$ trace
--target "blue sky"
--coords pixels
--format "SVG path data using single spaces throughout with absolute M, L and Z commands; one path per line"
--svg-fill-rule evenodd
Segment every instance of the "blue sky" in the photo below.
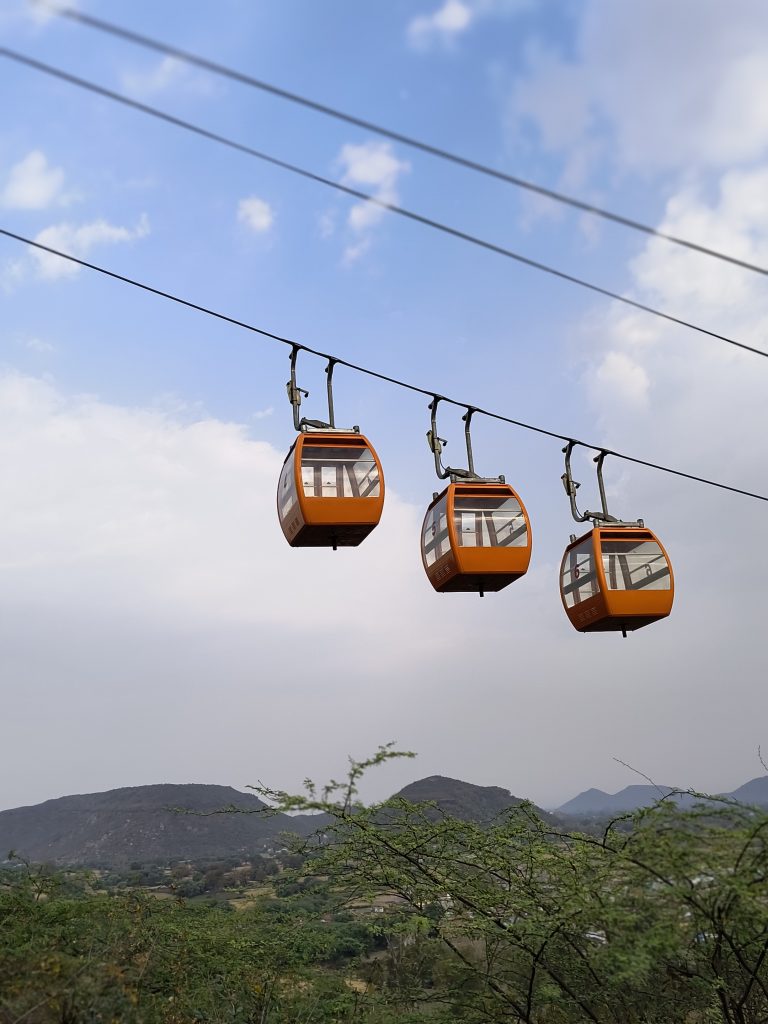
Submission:
M 558 605 L 556 565 L 571 529 L 557 442 L 483 420 L 476 423 L 475 456 L 480 472 L 507 473 L 534 518 L 534 563 L 529 578 L 488 600 L 432 594 L 418 561 L 419 520 L 436 484 L 426 443 L 426 400 L 341 370 L 337 373 L 337 418 L 361 424 L 383 458 L 389 494 L 383 525 L 358 553 L 290 552 L 273 520 L 274 483 L 293 431 L 285 390 L 287 349 L 87 272 L 69 273 L 5 240 L 0 248 L 0 399 L 8 486 L 1 594 L 10 702 L 3 807 L 75 791 L 168 780 L 289 785 L 336 772 L 346 756 L 395 738 L 422 756 L 370 785 L 379 795 L 420 774 L 453 774 L 556 804 L 591 784 L 617 788 L 633 780 L 614 755 L 667 783 L 729 789 L 762 770 L 756 757 L 766 661 L 757 636 L 764 606 L 760 505 L 624 464 L 606 468 L 616 512 L 645 519 L 663 537 L 677 568 L 679 591 L 673 617 L 627 640 L 575 635 Z M 763 361 L 610 302 L 4 61 L 0 69 L 6 116 L 0 129 L 1 225 L 317 348 L 542 426 L 741 486 L 765 491 Z M 767 14 L 759 2 L 622 5 L 470 0 L 311 4 L 152 4 L 82 1 L 83 9 L 382 124 L 758 262 L 768 262 Z M 0 15 L 2 43 L 269 152 L 764 348 L 768 308 L 760 278 L 593 219 L 72 23 L 42 19 L 10 0 Z M 307 415 L 322 413 L 323 364 L 302 356 L 298 380 L 312 392 Z M 452 464 L 461 451 L 460 412 L 447 410 L 441 423 Z M 590 496 L 587 463 L 576 470 Z

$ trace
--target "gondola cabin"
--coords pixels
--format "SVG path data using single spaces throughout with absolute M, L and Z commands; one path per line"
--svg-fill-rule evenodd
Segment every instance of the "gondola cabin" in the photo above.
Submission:
M 328 430 L 300 433 L 286 458 L 278 483 L 277 508 L 282 530 L 290 545 L 296 547 L 342 547 L 359 545 L 380 522 L 384 499 L 384 481 L 381 465 L 373 448 L 363 435 L 353 432 Z
M 425 570 L 434 589 L 442 593 L 499 591 L 526 573 L 531 558 L 531 531 L 526 511 L 519 497 L 511 486 L 499 483 L 469 482 L 453 482 L 433 500 L 427 511 L 422 530 L 422 557 Z
M 663 547 L 652 531 L 636 526 L 618 526 L 614 524 L 594 527 L 590 532 L 575 540 L 566 548 L 561 567 L 561 596 L 565 610 L 573 626 L 581 632 L 618 631 L 633 631 L 670 614 L 674 596 L 674 582 L 671 564 Z

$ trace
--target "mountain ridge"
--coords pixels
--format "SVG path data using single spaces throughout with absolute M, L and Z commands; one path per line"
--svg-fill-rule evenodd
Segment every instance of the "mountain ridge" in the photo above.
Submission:
M 571 817 L 592 817 L 630 812 L 652 804 L 661 797 L 676 792 L 681 794 L 674 798 L 677 805 L 684 808 L 693 806 L 697 802 L 697 798 L 669 786 L 633 784 L 612 794 L 593 788 L 584 791 L 565 803 L 556 808 L 555 813 Z M 731 792 L 712 795 L 733 799 L 745 803 L 768 807 L 768 775 L 756 777 Z
M 32 861 L 96 867 L 183 860 L 210 860 L 272 851 L 283 845 L 281 834 L 287 832 L 309 835 L 326 822 L 324 815 L 275 815 L 257 796 L 220 785 L 163 783 L 54 798 L 37 804 L 0 811 L 0 859 L 12 850 Z M 408 784 L 393 796 L 415 803 L 435 803 L 444 814 L 485 825 L 507 810 L 520 804 L 524 799 L 499 786 L 482 786 L 435 774 Z M 553 815 L 563 826 L 638 809 L 656 801 L 669 787 L 631 785 L 612 795 L 592 787 L 552 812 L 536 808 L 542 816 Z M 752 779 L 725 796 L 768 807 L 768 775 Z M 679 803 L 691 805 L 696 799 L 684 794 Z M 212 813 L 233 806 L 239 813 Z
M 253 795 L 224 786 L 200 784 L 165 784 L 118 788 L 98 793 L 71 795 L 0 812 L 0 857 L 12 850 L 30 860 L 66 864 L 112 865 L 193 857 L 208 858 L 254 853 L 278 842 L 280 833 L 287 830 L 307 835 L 319 825 L 315 815 L 293 816 L 266 814 L 266 805 Z M 236 807 L 240 813 L 212 814 L 229 806 Z
M 394 795 L 414 803 L 435 802 L 443 813 L 465 820 L 473 821 L 480 824 L 488 823 L 505 811 L 522 803 L 525 799 L 513 795 L 509 790 L 496 786 L 482 786 L 445 776 L 435 775 L 418 780 L 405 786 Z M 547 811 L 537 808 L 540 814 L 545 815 Z

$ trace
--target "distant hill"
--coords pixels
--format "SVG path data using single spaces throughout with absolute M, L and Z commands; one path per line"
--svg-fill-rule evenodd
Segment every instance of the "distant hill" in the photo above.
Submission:
M 557 809 L 558 813 L 576 817 L 610 814 L 620 814 L 651 805 L 663 795 L 669 794 L 672 790 L 668 786 L 631 785 L 614 794 L 610 794 L 598 789 L 592 788 L 578 795 Z
M 266 806 L 256 797 L 225 786 L 192 784 L 180 785 L 165 784 L 123 788 L 100 793 L 65 797 L 30 806 L 0 812 L 0 861 L 12 850 L 33 861 L 67 865 L 119 867 L 135 863 L 206 860 L 262 852 L 278 844 L 283 831 L 307 836 L 325 823 L 322 815 L 268 815 L 260 813 Z M 483 787 L 439 776 L 416 781 L 396 794 L 412 802 L 435 802 L 449 815 L 481 823 L 489 821 L 521 800 L 500 787 Z M 229 814 L 209 814 L 230 805 L 251 813 Z M 173 808 L 182 808 L 196 813 L 175 813 Z
M 729 794 L 732 798 L 744 803 L 749 803 L 763 807 L 768 807 L 768 775 L 752 779 Z
M 284 830 L 308 835 L 322 820 L 311 815 L 295 816 L 261 814 L 265 806 L 257 797 L 224 786 L 188 784 L 184 785 L 163 784 L 117 789 L 101 793 L 63 797 L 35 805 L 0 812 L 0 861 L 12 850 L 33 861 L 72 865 L 115 866 L 138 862 L 205 859 L 255 853 L 276 842 Z M 200 816 L 200 812 L 215 811 L 230 805 L 251 813 Z M 188 808 L 193 814 L 175 813 L 172 808 Z
M 512 795 L 508 790 L 493 786 L 479 786 L 443 776 L 432 776 L 412 783 L 395 794 L 413 803 L 434 802 L 443 812 L 458 819 L 482 823 L 490 822 L 504 811 L 521 803 L 523 798 Z
M 69 865 L 119 867 L 131 864 L 183 860 L 202 861 L 265 852 L 281 844 L 280 833 L 292 832 L 307 836 L 324 825 L 325 817 L 313 815 L 269 815 L 260 813 L 266 806 L 256 797 L 225 786 L 192 784 L 178 785 L 164 784 L 117 789 L 101 793 L 65 797 L 30 806 L 0 812 L 0 861 L 12 850 L 33 861 Z M 451 817 L 486 824 L 522 800 L 502 787 L 480 786 L 441 776 L 431 776 L 404 787 L 395 795 L 414 803 L 432 802 Z M 557 816 L 567 820 L 600 818 L 650 805 L 659 797 L 659 788 L 634 784 L 613 795 L 590 788 L 558 809 Z M 727 795 L 741 801 L 768 807 L 768 775 L 754 779 Z M 230 805 L 251 813 L 209 814 Z M 173 808 L 184 808 L 196 813 L 175 813 Z M 536 808 L 543 817 L 550 813 Z
M 583 792 L 558 808 L 557 813 L 571 817 L 597 817 L 630 812 L 653 804 L 663 795 L 668 795 L 672 790 L 671 786 L 631 785 L 614 794 L 608 794 L 601 790 L 592 788 Z M 768 775 L 754 779 L 730 793 L 720 794 L 742 802 L 768 807 Z M 686 795 L 675 798 L 680 807 L 689 807 L 697 801 Z

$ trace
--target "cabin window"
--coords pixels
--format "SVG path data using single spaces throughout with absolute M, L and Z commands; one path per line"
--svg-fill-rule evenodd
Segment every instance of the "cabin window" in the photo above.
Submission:
M 598 594 L 599 589 L 593 552 L 592 536 L 565 552 L 561 573 L 561 590 L 567 607 L 572 607 Z
M 445 494 L 427 513 L 424 522 L 422 544 L 425 562 L 428 567 L 432 565 L 444 555 L 450 551 L 450 543 L 448 531 L 447 508 L 447 497 Z
M 294 455 L 292 450 L 284 464 L 280 477 L 278 487 L 278 501 L 279 513 L 281 521 L 285 521 L 288 517 L 292 508 L 296 502 L 297 498 L 294 480 Z
M 459 546 L 466 547 L 526 547 L 528 540 L 527 523 L 520 504 L 516 497 L 500 495 L 483 497 L 479 496 L 456 497 L 454 503 L 454 520 Z
M 669 590 L 671 586 L 671 578 L 669 565 L 658 542 L 628 538 L 620 541 L 601 541 L 601 547 L 603 566 L 607 587 L 611 590 Z
M 301 469 L 303 491 L 306 497 L 340 498 L 371 498 L 380 496 L 380 479 L 377 465 L 370 449 L 357 447 L 314 445 L 305 443 L 302 450 Z

